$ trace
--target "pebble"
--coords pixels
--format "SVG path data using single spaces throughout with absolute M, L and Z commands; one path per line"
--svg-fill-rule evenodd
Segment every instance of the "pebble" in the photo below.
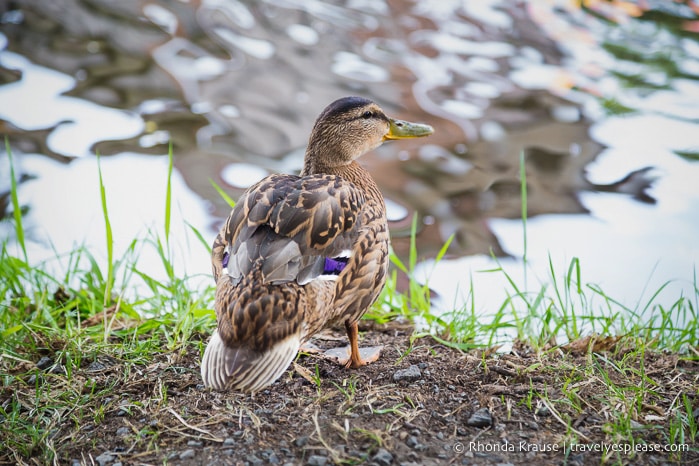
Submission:
M 88 372 L 97 372 L 102 371 L 107 368 L 106 367 L 105 365 L 97 361 L 93 361 L 84 369 Z
M 536 408 L 535 413 L 536 416 L 542 416 L 542 417 L 550 415 L 550 411 L 548 407 L 545 405 L 541 405 Z
M 132 430 L 127 427 L 121 427 L 116 430 L 116 435 L 119 436 L 124 436 L 128 435 L 131 431 Z
M 223 445 L 228 446 L 235 445 L 236 443 L 235 439 L 231 438 L 233 437 L 229 437 L 224 440 Z
M 470 418 L 467 420 L 466 425 L 474 427 L 487 427 L 491 425 L 493 421 L 492 416 L 490 412 L 487 408 L 481 408 L 472 414 Z
M 408 447 L 415 448 L 419 445 L 419 441 L 416 436 L 412 436 L 412 435 L 408 437 L 407 438 L 405 442 Z
M 203 442 L 198 440 L 190 440 L 187 442 L 187 446 L 199 447 L 203 446 Z
M 306 436 L 302 436 L 297 438 L 294 440 L 294 445 L 299 448 L 305 446 L 308 441 L 308 437 Z
M 307 465 L 310 466 L 325 466 L 327 462 L 327 457 L 319 455 L 312 455 L 308 458 Z
M 40 358 L 40 359 L 36 364 L 37 368 L 38 368 L 42 370 L 48 369 L 53 363 L 53 361 L 50 357 L 44 356 Z
M 253 466 L 260 466 L 266 463 L 261 459 L 253 454 L 250 454 L 245 458 L 248 463 Z
M 195 457 L 195 450 L 193 449 L 188 449 L 180 453 L 179 458 L 180 459 L 182 460 L 187 459 L 191 459 Z
M 393 460 L 393 455 L 385 449 L 381 448 L 377 452 L 372 458 L 372 460 L 381 466 L 387 466 L 391 464 Z
M 96 457 L 95 460 L 99 466 L 105 466 L 113 462 L 115 458 L 115 456 L 105 452 L 105 453 L 102 454 Z
M 410 382 L 418 380 L 422 377 L 421 371 L 417 365 L 412 365 L 406 369 L 401 369 L 397 371 L 393 374 L 393 378 L 394 382 L 399 382 L 403 381 Z

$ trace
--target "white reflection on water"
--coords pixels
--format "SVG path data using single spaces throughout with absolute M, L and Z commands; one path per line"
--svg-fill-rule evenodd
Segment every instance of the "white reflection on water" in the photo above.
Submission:
M 4 67 L 22 72 L 22 78 L 16 82 L 0 86 L 0 118 L 11 122 L 22 130 L 34 130 L 50 128 L 56 126 L 47 140 L 48 145 L 54 152 L 73 157 L 82 157 L 91 153 L 90 149 L 96 141 L 126 139 L 141 134 L 144 124 L 139 115 L 121 110 L 107 108 L 79 98 L 61 95 L 74 87 L 76 81 L 71 77 L 59 72 L 35 65 L 25 58 L 12 52 L 0 51 L 0 64 Z
M 22 155 L 21 160 L 22 170 L 36 175 L 37 179 L 20 184 L 18 193 L 21 203 L 31 206 L 23 222 L 27 236 L 29 257 L 34 264 L 54 258 L 56 252 L 63 255 L 84 243 L 100 262 L 106 261 L 105 227 L 100 198 L 97 159 L 93 157 L 75 160 L 69 165 L 59 163 L 40 155 Z M 101 167 L 105 188 L 110 221 L 113 231 L 115 259 L 123 257 L 134 238 L 146 238 L 150 232 L 159 234 L 164 239 L 164 217 L 166 197 L 168 160 L 166 156 L 152 157 L 125 153 L 121 155 L 101 158 Z M 209 278 L 210 264 L 208 250 L 201 245 L 187 225 L 188 223 L 209 237 L 208 205 L 190 190 L 177 171 L 172 174 L 172 208 L 170 244 L 174 245 L 172 262 L 179 276 L 201 274 Z M 136 255 L 140 270 L 157 278 L 166 276 L 156 249 L 142 243 Z
M 583 285 L 596 285 L 607 295 L 647 318 L 654 309 L 644 309 L 649 301 L 668 309 L 682 296 L 694 297 L 694 278 L 699 259 L 699 165 L 681 158 L 673 150 L 699 149 L 699 131 L 696 124 L 655 114 L 639 114 L 607 118 L 594 125 L 590 131 L 595 139 L 608 146 L 586 170 L 591 182 L 606 183 L 613 181 L 644 165 L 656 166 L 658 174 L 651 193 L 658 201 L 656 205 L 647 205 L 626 197 L 604 193 L 580 193 L 580 200 L 592 215 L 543 215 L 529 219 L 527 225 L 527 279 L 521 260 L 525 252 L 521 220 L 490 219 L 489 224 L 502 245 L 514 258 L 495 261 L 485 255 L 440 262 L 435 268 L 432 260 L 421 264 L 418 272 L 442 298 L 438 304 L 444 311 L 470 304 L 470 292 L 477 313 L 494 314 L 513 292 L 503 273 L 490 271 L 501 265 L 520 287 L 536 293 L 542 285 L 552 286 L 549 257 L 559 285 L 573 258 L 580 258 Z M 699 104 L 694 96 L 675 96 L 665 102 Z M 607 304 L 599 294 L 589 308 L 594 311 L 605 311 Z M 668 105 L 662 107 L 663 113 L 676 114 L 678 109 Z M 472 281 L 473 291 L 467 286 Z

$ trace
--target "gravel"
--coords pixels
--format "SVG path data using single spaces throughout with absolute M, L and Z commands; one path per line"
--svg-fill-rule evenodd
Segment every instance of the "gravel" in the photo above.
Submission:
M 422 374 L 419 367 L 416 365 L 412 365 L 406 369 L 401 369 L 397 371 L 393 374 L 393 381 L 397 383 L 400 382 L 412 382 L 417 380 L 421 378 Z

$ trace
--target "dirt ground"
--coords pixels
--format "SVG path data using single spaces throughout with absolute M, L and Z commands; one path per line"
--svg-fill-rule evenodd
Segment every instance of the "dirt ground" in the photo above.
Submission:
M 214 392 L 203 388 L 199 374 L 199 352 L 192 346 L 181 353 L 160 355 L 140 366 L 127 366 L 116 359 L 97 355 L 84 361 L 78 374 L 72 373 L 72 384 L 84 383 L 83 392 L 113 386 L 110 396 L 86 398 L 93 404 L 74 408 L 76 422 L 63 422 L 51 437 L 60 464 L 130 465 L 155 464 L 190 465 L 321 465 L 342 464 L 402 465 L 481 464 L 500 465 L 541 464 L 699 464 L 698 449 L 680 454 L 663 452 L 609 453 L 571 450 L 568 442 L 576 436 L 587 449 L 629 444 L 617 438 L 609 425 L 619 407 L 609 402 L 608 385 L 596 374 L 580 379 L 572 368 L 589 366 L 591 356 L 556 350 L 538 357 L 522 346 L 507 354 L 454 351 L 428 338 L 416 339 L 409 352 L 411 331 L 395 326 L 370 330 L 362 336 L 361 345 L 384 344 L 383 354 L 378 362 L 357 370 L 345 369 L 316 355 L 302 355 L 279 381 L 261 393 L 250 395 Z M 648 444 L 668 445 L 668 410 L 680 392 L 688 394 L 697 408 L 698 364 L 681 360 L 677 355 L 647 354 L 643 362 L 646 376 L 657 382 L 641 407 L 634 437 Z M 344 336 L 329 333 L 315 342 L 323 348 L 344 345 Z M 0 451 L 0 464 L 16 464 L 17 458 Z M 609 362 L 624 357 L 623 349 L 600 360 Z M 30 398 L 35 386 L 16 387 Z M 569 393 L 575 392 L 583 402 L 578 408 Z M 40 459 L 23 458 L 29 464 L 40 464 Z

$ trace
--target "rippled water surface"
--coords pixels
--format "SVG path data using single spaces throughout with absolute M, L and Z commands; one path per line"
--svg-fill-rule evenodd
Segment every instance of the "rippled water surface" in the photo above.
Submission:
M 667 305 L 694 291 L 694 270 L 699 256 L 699 21 L 696 2 L 588 2 L 583 10 L 566 1 L 302 1 L 270 0 L 251 2 L 232 0 L 173 1 L 25 0 L 6 5 L 0 26 L 0 132 L 7 134 L 22 175 L 20 197 L 27 210 L 25 220 L 36 260 L 85 241 L 99 249 L 104 241 L 95 153 L 100 152 L 117 250 L 162 222 L 167 176 L 167 144 L 173 144 L 175 213 L 210 239 L 229 209 L 210 183 L 211 179 L 235 196 L 267 173 L 299 171 L 312 122 L 326 104 L 342 95 L 359 94 L 376 100 L 392 116 L 431 124 L 437 131 L 430 139 L 387 144 L 361 160 L 373 173 L 387 199 L 395 250 L 405 255 L 412 213 L 419 214 L 418 249 L 426 261 L 420 267 L 447 307 L 469 300 L 472 285 L 479 311 L 493 311 L 504 301 L 504 276 L 481 271 L 496 267 L 491 254 L 519 281 L 525 252 L 521 220 L 520 155 L 525 159 L 529 221 L 527 225 L 528 280 L 547 281 L 550 265 L 560 274 L 579 256 L 585 281 L 599 285 L 609 295 L 635 309 L 669 281 L 657 299 Z M 209 273 L 208 256 L 184 225 L 175 235 L 182 258 L 177 265 L 191 273 Z M 428 260 L 454 234 L 448 257 L 435 268 Z M 2 156 L 2 190 L 8 190 L 7 156 Z

